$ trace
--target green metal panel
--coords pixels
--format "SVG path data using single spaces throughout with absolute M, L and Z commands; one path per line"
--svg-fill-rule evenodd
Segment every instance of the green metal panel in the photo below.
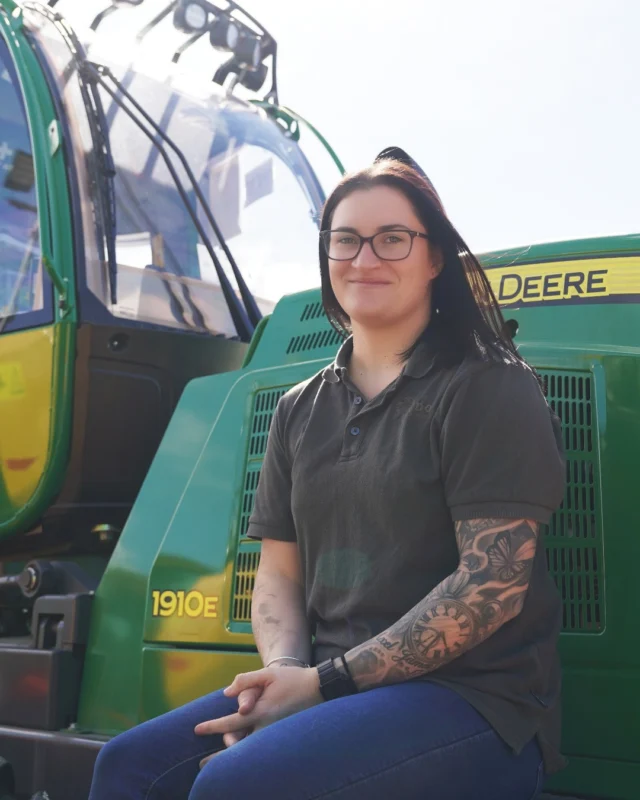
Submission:
M 76 332 L 76 304 L 73 239 L 69 192 L 63 148 L 59 147 L 52 154 L 48 133 L 49 126 L 56 118 L 55 109 L 45 77 L 35 55 L 26 38 L 20 8 L 13 3 L 4 0 L 0 5 L 0 35 L 6 40 L 20 79 L 31 132 L 40 223 L 40 233 L 43 262 L 50 267 L 56 287 L 54 349 L 53 354 L 51 430 L 47 468 L 32 499 L 0 525 L 0 537 L 27 530 L 36 523 L 61 487 L 67 465 L 71 432 L 73 366 Z
M 254 393 L 277 382 L 277 370 L 243 371 L 194 380 L 185 390 L 96 594 L 89 647 L 86 661 L 79 714 L 79 725 L 84 729 L 110 734 L 129 727 L 142 719 L 140 699 L 144 690 L 142 643 L 208 649 L 228 650 L 252 652 L 253 643 L 248 622 L 231 622 L 239 588 L 235 576 L 245 470 Z M 153 618 L 151 591 L 200 591 L 219 597 L 220 616 L 213 619 Z M 287 383 L 294 383 L 307 378 L 321 366 L 320 362 L 301 363 L 288 370 Z
M 487 268 L 505 265 L 516 266 L 533 263 L 576 259 L 606 257 L 621 255 L 640 254 L 640 233 L 618 236 L 611 236 L 543 243 L 487 252 L 479 256 L 481 263 Z

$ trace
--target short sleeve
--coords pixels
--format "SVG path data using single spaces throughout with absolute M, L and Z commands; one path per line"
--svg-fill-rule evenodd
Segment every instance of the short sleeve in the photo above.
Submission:
M 291 466 L 284 442 L 283 435 L 285 409 L 282 398 L 278 404 L 270 427 L 265 455 L 254 500 L 254 506 L 249 522 L 247 537 L 255 539 L 267 538 L 283 541 L 296 542 L 296 534 L 291 509 Z
M 565 483 L 565 466 L 559 421 L 551 412 L 533 373 L 521 365 L 494 364 L 464 379 L 453 391 L 448 407 L 442 409 L 443 417 L 440 430 L 441 474 L 447 503 L 454 521 L 482 518 L 527 518 L 546 524 L 562 501 Z

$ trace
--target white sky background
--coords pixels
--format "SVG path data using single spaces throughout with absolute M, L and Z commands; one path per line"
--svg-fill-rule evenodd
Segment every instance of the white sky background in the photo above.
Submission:
M 435 184 L 455 225 L 475 252 L 541 241 L 640 231 L 640 46 L 640 2 L 636 0 L 323 0 L 244 0 L 245 7 L 264 24 L 278 41 L 280 102 L 296 110 L 322 130 L 349 170 L 369 164 L 380 149 L 393 143 L 402 146 L 420 163 Z M 59 7 L 72 19 L 71 9 L 103 8 L 107 0 L 65 0 Z M 213 75 L 208 46 L 201 42 L 197 63 Z M 160 0 L 147 0 L 144 5 L 162 7 Z
M 545 240 L 640 232 L 640 1 L 626 0 L 334 0 L 245 0 L 247 9 L 257 16 L 279 42 L 279 98 L 318 126 L 349 169 L 364 166 L 384 147 L 394 143 L 406 149 L 422 166 L 436 186 L 455 225 L 475 251 Z

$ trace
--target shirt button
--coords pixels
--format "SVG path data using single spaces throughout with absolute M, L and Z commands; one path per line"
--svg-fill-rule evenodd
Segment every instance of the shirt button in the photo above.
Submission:
M 360 396 L 356 396 L 354 399 L 354 404 L 358 405 L 362 403 L 362 397 Z
M 356 436 L 359 435 L 360 431 L 360 428 L 356 426 L 355 426 L 350 429 L 350 433 L 352 436 Z

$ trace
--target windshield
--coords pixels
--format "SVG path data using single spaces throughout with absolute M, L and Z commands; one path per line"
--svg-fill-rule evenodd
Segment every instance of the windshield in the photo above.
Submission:
M 40 256 L 37 200 L 31 141 L 19 83 L 6 43 L 0 37 L 0 332 L 17 327 L 24 323 L 24 316 L 29 315 L 30 322 L 34 321 L 33 312 L 45 311 L 45 284 Z
M 160 83 L 147 75 L 107 64 L 120 81 L 183 152 L 244 279 L 263 313 L 270 312 L 282 295 L 318 286 L 317 245 L 318 216 L 323 200 L 322 190 L 299 147 L 262 111 L 243 102 L 213 94 L 210 83 L 200 96 L 169 80 Z M 32 14 L 36 34 L 63 89 L 84 209 L 86 280 L 88 287 L 115 315 L 153 323 L 232 336 L 237 333 L 226 304 L 212 258 L 177 189 L 158 148 L 103 89 L 99 89 L 106 114 L 115 169 L 117 292 L 115 303 L 111 302 L 109 278 L 100 234 L 96 235 L 94 215 L 97 165 L 94 161 L 94 147 L 77 73 L 73 69 L 70 51 L 53 25 L 37 13 Z M 237 294 L 237 286 L 220 244 L 198 203 L 179 162 L 173 154 L 170 159 L 185 187 L 203 230 Z

